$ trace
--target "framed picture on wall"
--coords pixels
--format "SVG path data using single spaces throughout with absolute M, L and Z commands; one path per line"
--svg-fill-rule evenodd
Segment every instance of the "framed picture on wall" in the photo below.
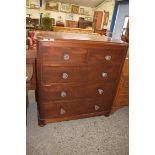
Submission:
M 46 2 L 46 10 L 53 11 L 58 11 L 59 9 L 59 3 L 50 2 Z
M 61 11 L 66 12 L 70 13 L 68 12 L 72 11 L 70 9 L 70 4 L 68 3 L 62 3 L 61 6 Z
M 26 0 L 26 8 L 30 8 L 30 0 Z
M 109 12 L 106 12 L 104 9 L 104 18 L 103 25 L 106 26 L 108 25 L 109 17 Z
M 73 13 L 78 14 L 79 12 L 79 6 L 73 5 L 72 4 L 71 11 Z
M 80 14 L 82 14 L 83 16 L 84 12 L 84 8 L 80 8 Z

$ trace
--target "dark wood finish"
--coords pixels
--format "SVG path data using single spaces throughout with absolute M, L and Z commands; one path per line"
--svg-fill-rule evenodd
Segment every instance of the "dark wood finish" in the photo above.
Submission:
M 42 53 L 43 59 L 42 57 L 43 61 L 43 64 L 54 65 L 55 64 L 70 64 L 68 65 L 73 64 L 78 64 L 85 63 L 86 61 L 87 51 L 86 49 L 74 48 L 53 47 L 54 48 L 49 47 L 45 47 L 47 48 L 44 48 L 45 53 Z M 64 60 L 64 55 L 67 54 L 69 55 L 69 60 Z
M 108 103 L 110 102 L 109 100 L 105 100 L 102 98 L 98 98 L 94 99 L 84 99 L 74 100 L 62 101 L 48 102 L 48 104 L 43 104 L 41 105 L 42 113 L 40 113 L 42 118 L 46 119 L 60 117 L 67 117 L 77 115 L 93 113 L 104 111 L 107 111 L 109 107 L 107 106 L 111 105 Z M 65 111 L 62 115 L 61 110 L 61 109 L 65 109 Z M 95 108 L 95 106 L 99 106 L 99 108 Z M 104 101 L 104 105 L 103 103 Z
M 92 27 L 92 22 L 91 21 L 83 20 L 79 20 L 78 25 L 79 28 L 83 28 L 84 29 L 90 27 Z
M 114 90 L 113 86 L 114 82 L 112 83 L 107 83 L 91 84 L 87 85 L 89 84 L 80 83 L 74 84 L 53 84 L 49 86 L 44 86 L 41 88 L 42 92 L 42 96 L 41 98 L 42 102 L 58 100 L 67 100 L 79 98 L 85 98 L 102 97 L 108 97 L 108 98 L 112 96 Z M 63 91 L 66 92 L 66 96 L 64 97 L 61 96 L 61 94 Z M 99 94 L 98 89 L 102 89 L 103 90 L 103 94 Z
M 111 65 L 102 65 L 98 68 L 94 66 L 82 67 L 82 68 L 78 66 L 63 66 L 65 67 L 59 66 L 44 66 L 44 68 L 42 70 L 42 81 L 43 85 L 48 85 L 54 83 L 69 83 L 82 82 L 93 83 L 97 81 L 100 82 L 116 81 L 119 71 L 119 66 L 115 65 L 116 66 L 111 67 Z M 103 73 L 107 73 L 107 76 L 103 78 L 102 75 Z M 63 75 L 66 74 L 69 76 L 65 79 L 63 77 Z
M 116 91 L 120 76 L 122 68 L 125 58 L 128 44 L 120 41 L 108 40 L 108 38 L 101 38 L 97 36 L 93 35 L 84 35 L 70 34 L 58 33 L 54 32 L 48 36 L 44 35 L 38 39 L 37 74 L 37 89 L 38 111 L 38 125 L 44 125 L 47 123 L 88 117 L 102 115 L 108 116 L 111 112 L 111 108 Z M 67 73 L 67 78 L 63 78 L 63 73 Z M 108 55 L 111 59 L 107 60 L 104 58 Z M 43 40 L 43 38 L 50 39 L 52 41 Z M 64 57 L 65 53 L 69 56 Z M 83 40 L 83 38 L 87 38 L 87 40 Z M 106 76 L 102 72 L 107 73 Z
M 89 54 L 89 61 L 88 63 L 93 65 L 98 64 L 104 64 L 119 65 L 121 64 L 123 58 L 125 57 L 126 53 L 124 52 L 124 48 L 112 46 L 110 47 L 100 49 L 98 48 L 99 49 L 88 50 L 90 51 Z M 106 61 L 106 57 L 105 59 L 106 56 L 111 56 L 111 60 L 110 61 Z

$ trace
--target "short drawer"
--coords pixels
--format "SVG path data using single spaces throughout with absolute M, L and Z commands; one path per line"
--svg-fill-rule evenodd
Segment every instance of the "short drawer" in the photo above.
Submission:
M 109 64 L 120 65 L 123 61 L 125 57 L 126 53 L 124 49 L 120 48 L 105 48 L 101 49 L 89 49 L 88 52 L 89 50 L 88 64 L 94 65 L 97 64 L 95 65 L 100 64 Z
M 86 49 L 78 48 L 65 48 L 61 47 L 63 48 L 55 47 L 48 47 L 42 51 L 42 56 L 43 64 L 46 65 L 53 65 L 51 64 L 55 65 L 58 64 L 69 65 L 80 64 L 78 65 L 84 64 L 86 63 L 87 51 Z
M 112 68 L 109 64 L 108 66 L 92 67 L 46 67 L 44 66 L 42 70 L 42 83 L 46 85 L 46 84 L 55 83 L 62 83 L 79 82 L 84 82 L 91 83 L 109 81 L 115 81 L 118 77 L 120 70 L 118 66 L 112 66 Z
M 110 110 L 111 103 L 105 100 L 101 99 L 83 99 L 81 100 L 63 101 L 64 102 L 56 101 L 48 104 L 44 104 L 43 106 L 44 112 L 42 116 L 44 118 L 49 118 L 62 117 L 66 117 L 79 115 L 93 113 L 104 111 L 106 111 Z M 58 108 L 55 108 L 53 111 L 53 105 L 58 105 Z
M 42 86 L 41 91 L 42 96 L 41 94 L 42 101 L 46 101 L 63 100 L 68 100 L 80 98 L 92 98 L 97 97 L 106 98 L 110 98 L 114 95 L 115 85 L 114 83 L 89 84 L 90 85 L 81 83 L 79 84 L 52 84 L 49 86 Z

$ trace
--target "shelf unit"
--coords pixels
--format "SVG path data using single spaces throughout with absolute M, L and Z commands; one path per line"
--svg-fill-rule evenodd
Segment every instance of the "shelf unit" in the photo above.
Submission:
M 69 14 L 79 15 L 87 17 L 93 17 L 91 15 L 81 14 L 78 13 L 78 14 L 70 12 L 61 11 L 57 10 L 47 10 L 45 9 L 41 11 L 46 12 L 50 12 L 48 11 L 55 12 L 60 12 L 64 13 Z M 41 9 L 37 8 L 26 8 L 29 10 L 38 10 L 39 11 Z

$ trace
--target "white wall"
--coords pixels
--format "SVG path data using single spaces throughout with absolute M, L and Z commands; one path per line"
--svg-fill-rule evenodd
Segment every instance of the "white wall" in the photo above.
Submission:
M 46 13 L 50 13 L 49 14 L 51 18 L 55 18 L 56 22 L 57 21 L 59 16 L 61 16 L 64 23 L 65 23 L 65 21 L 67 17 L 67 16 L 69 13 L 60 12 L 54 11 L 46 11 L 45 8 L 45 1 L 43 1 L 43 8 L 42 6 L 43 12 L 43 17 Z M 31 14 L 31 18 L 35 18 L 39 19 L 40 17 L 40 11 L 36 9 L 26 9 L 26 13 L 29 14 Z M 90 13 L 90 15 L 93 19 L 94 13 L 94 9 L 90 7 L 79 6 L 82 8 L 84 8 L 84 9 L 89 11 Z M 79 20 L 79 17 L 85 17 L 87 16 L 83 15 L 74 14 L 74 20 L 77 21 Z M 34 4 L 39 4 L 39 0 L 32 0 L 30 1 Z
M 116 19 L 113 32 L 113 36 L 112 37 L 116 39 L 119 39 L 120 41 L 121 37 L 123 28 L 123 26 L 125 19 L 126 16 L 129 16 L 129 4 L 119 4 L 118 9 L 117 16 L 116 14 Z
M 107 26 L 104 26 L 104 28 L 109 29 L 110 29 L 111 22 L 114 8 L 115 2 L 115 0 L 105 0 L 104 2 L 94 9 L 94 11 L 104 11 L 104 10 L 109 12 L 109 21 Z M 103 28 L 104 14 L 103 13 L 103 18 L 101 28 Z

